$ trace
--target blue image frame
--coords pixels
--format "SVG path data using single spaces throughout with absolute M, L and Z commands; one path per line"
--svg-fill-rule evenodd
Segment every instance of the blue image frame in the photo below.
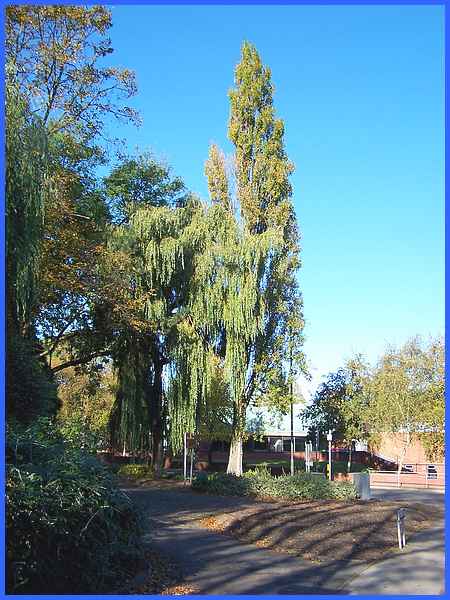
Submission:
M 131 2 L 120 0 L 113 2 L 98 2 L 98 4 L 113 5 L 155 5 L 160 4 L 178 6 L 192 5 L 201 6 L 224 5 L 232 6 L 243 5 L 284 5 L 335 6 L 348 5 L 360 6 L 367 5 L 378 6 L 399 5 L 407 7 L 416 5 L 429 6 L 443 6 L 445 17 L 445 91 L 446 95 L 445 112 L 445 148 L 449 147 L 448 115 L 447 108 L 447 97 L 449 86 L 449 70 L 447 66 L 449 41 L 448 37 L 449 25 L 449 13 L 446 2 L 441 0 L 368 0 L 347 0 L 343 1 L 331 0 L 312 2 L 297 0 L 284 0 L 277 3 L 270 0 L 248 1 L 230 0 L 225 2 L 193 1 L 170 0 L 165 2 L 151 2 L 143 0 L 135 0 Z M 2 2 L 1 50 L 3 70 L 5 62 L 4 51 L 5 31 L 4 8 L 6 4 L 31 4 L 35 5 L 58 4 L 88 4 L 77 0 L 54 2 L 47 2 L 39 0 L 28 2 Z M 2 396 L 1 401 L 4 416 L 5 414 L 5 326 L 3 326 L 1 340 L 2 368 Z M 5 298 L 5 220 L 3 219 L 0 226 L 1 244 L 3 251 L 3 265 L 1 281 L 1 288 L 3 299 Z M 2 420 L 1 435 L 1 450 L 2 454 L 1 469 L 1 480 L 4 490 L 5 484 L 5 416 Z M 5 188 L 4 177 L 5 159 L 4 150 L 1 153 L 3 185 L 3 191 Z M 445 221 L 446 239 L 450 238 L 449 233 L 448 212 L 446 208 Z M 3 107 L 5 99 L 4 75 L 1 84 L 1 97 Z M 449 560 L 446 552 L 445 562 L 446 570 L 446 587 L 448 583 Z M 5 132 L 4 114 L 1 123 L 1 131 L 4 148 Z M 5 524 L 5 503 L 1 502 L 1 520 Z M 446 245 L 445 254 L 446 264 L 449 264 L 450 245 Z M 4 557 L 5 549 L 5 540 L 3 535 L 0 542 Z M 450 433 L 446 429 L 445 436 L 447 448 L 450 440 Z M 3 323 L 5 323 L 5 302 L 2 306 Z M 3 205 L 3 215 L 5 212 L 5 196 L 4 191 L 2 195 Z M 128 596 L 111 595 L 110 598 L 125 598 Z M 446 460 L 446 475 L 448 476 L 450 468 Z M 97 595 L 84 595 L 85 598 L 98 598 Z M 446 327 L 445 338 L 447 347 L 449 341 Z M 4 565 L 2 560 L 2 577 L 4 583 Z M 60 596 L 42 595 L 43 598 L 51 598 Z M 245 598 L 258 598 L 259 596 L 246 595 Z M 446 538 L 448 537 L 447 520 L 446 518 Z M 286 598 L 296 598 L 299 596 L 282 596 Z M 448 161 L 446 159 L 445 168 L 447 174 Z M 32 598 L 32 596 L 21 595 L 22 598 Z M 6 596 L 3 584 L 2 596 Z M 233 598 L 233 596 L 223 596 L 223 598 Z M 189 596 L 196 599 L 202 596 Z M 215 598 L 222 598 L 222 596 L 211 596 Z M 334 596 L 323 596 L 323 598 L 329 598 Z M 446 206 L 447 208 L 447 190 L 446 192 Z M 447 498 L 446 500 L 446 516 L 447 514 Z M 447 315 L 447 300 L 446 302 L 446 317 Z M 446 383 L 448 374 L 446 369 Z M 392 596 L 401 598 L 405 596 Z M 73 598 L 81 597 L 77 595 Z

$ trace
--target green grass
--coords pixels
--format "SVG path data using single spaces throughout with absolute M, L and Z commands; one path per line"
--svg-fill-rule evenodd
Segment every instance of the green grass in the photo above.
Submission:
M 244 466 L 248 468 L 252 468 L 260 466 L 280 467 L 286 470 L 290 470 L 290 460 L 282 459 L 265 459 L 261 461 L 255 460 L 244 460 Z M 305 466 L 304 460 L 294 460 L 294 466 L 295 470 L 304 470 Z
M 347 473 L 347 461 L 332 461 L 332 467 L 333 473 Z M 363 472 L 368 471 L 368 467 L 360 463 L 353 463 L 352 461 L 350 472 L 354 473 L 359 472 Z M 314 463 L 314 468 L 312 469 L 321 472 L 326 472 L 326 468 L 329 463 L 325 461 L 321 461 L 318 463 Z

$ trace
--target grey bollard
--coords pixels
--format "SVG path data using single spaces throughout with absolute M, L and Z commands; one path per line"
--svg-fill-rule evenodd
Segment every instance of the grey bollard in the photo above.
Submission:
M 370 475 L 367 473 L 350 473 L 351 480 L 355 487 L 357 491 L 359 497 L 363 500 L 370 500 L 371 496 L 370 489 Z

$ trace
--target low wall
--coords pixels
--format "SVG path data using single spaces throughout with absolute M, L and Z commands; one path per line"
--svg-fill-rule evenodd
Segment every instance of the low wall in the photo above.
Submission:
M 281 460 L 289 462 L 290 458 L 290 452 L 260 451 L 246 451 L 243 457 L 244 463 L 249 462 L 255 464 L 272 460 Z M 361 464 L 377 468 L 395 468 L 395 464 L 384 460 L 380 457 L 376 457 L 365 451 L 354 451 L 352 454 L 352 462 Z M 332 461 L 348 462 L 348 451 L 341 449 L 332 450 Z M 228 452 L 220 451 L 214 451 L 212 454 L 212 463 L 226 463 L 228 460 Z M 328 452 L 320 451 L 317 452 L 313 451 L 310 456 L 313 461 L 328 462 Z M 201 461 L 207 460 L 208 456 L 208 452 L 204 447 L 200 447 L 197 453 L 197 459 Z M 294 460 L 305 460 L 305 451 L 294 452 Z

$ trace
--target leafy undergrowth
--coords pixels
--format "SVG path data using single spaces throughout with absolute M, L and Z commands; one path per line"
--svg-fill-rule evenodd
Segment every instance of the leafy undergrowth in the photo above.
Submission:
M 139 483 L 149 482 L 155 480 L 183 481 L 184 479 L 183 475 L 175 471 L 163 471 L 157 475 L 150 466 L 146 464 L 141 464 L 129 463 L 131 464 L 121 465 L 117 471 L 117 475 L 122 479 L 132 481 Z
M 213 531 L 230 536 L 246 543 L 252 543 L 261 548 L 298 556 L 315 563 L 324 563 L 339 560 L 355 560 L 369 563 L 385 557 L 387 553 L 398 552 L 396 519 L 397 509 L 406 505 L 400 502 L 368 501 L 313 501 L 291 503 L 283 502 L 267 503 L 220 514 L 213 514 L 199 521 L 200 525 Z M 412 503 L 407 506 L 406 528 L 407 540 L 416 532 L 432 526 L 432 517 L 428 508 L 420 504 Z
M 135 480 L 144 478 L 147 479 L 153 479 L 154 476 L 153 471 L 149 465 L 145 464 L 126 464 L 120 466 L 117 472 L 117 476 L 125 478 Z
M 103 593 L 119 580 L 133 574 L 142 557 L 141 533 L 142 529 L 140 517 L 130 500 L 117 486 L 114 476 L 92 454 L 83 431 L 79 440 L 47 419 L 41 419 L 28 428 L 9 427 L 7 439 L 6 502 L 6 566 L 7 594 L 70 594 Z
M 192 483 L 192 489 L 202 492 L 219 495 L 240 496 L 253 496 L 263 498 L 290 500 L 310 500 L 323 499 L 346 500 L 356 499 L 357 495 L 356 488 L 349 482 L 331 482 L 324 477 L 305 473 L 298 473 L 294 475 L 285 475 L 273 477 L 267 469 L 257 469 L 245 473 L 240 477 L 233 475 L 221 473 L 208 474 L 204 473 L 199 473 Z

